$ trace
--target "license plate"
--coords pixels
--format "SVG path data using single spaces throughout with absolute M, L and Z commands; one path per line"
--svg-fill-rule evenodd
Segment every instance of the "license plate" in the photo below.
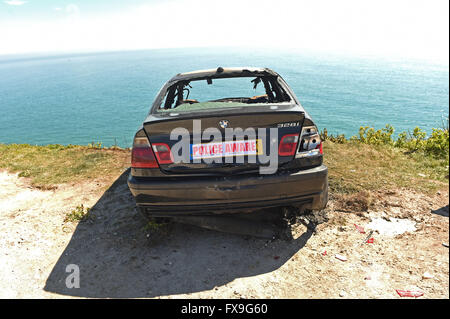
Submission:
M 262 154 L 262 148 L 261 139 L 255 139 L 251 140 L 231 141 L 226 142 L 210 143 L 191 144 L 191 159 L 201 159 L 222 157 L 237 156 L 254 155 L 258 155 Z

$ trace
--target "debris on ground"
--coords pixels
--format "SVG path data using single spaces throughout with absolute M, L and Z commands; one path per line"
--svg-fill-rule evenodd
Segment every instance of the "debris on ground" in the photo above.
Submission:
M 365 232 L 364 228 L 356 224 L 354 224 L 355 228 L 361 233 L 364 234 Z
M 449 248 L 449 244 L 447 243 L 442 243 L 443 246 Z
M 420 291 L 412 291 L 396 290 L 400 297 L 416 297 L 414 298 L 420 297 L 424 295 L 424 293 Z
M 340 260 L 343 261 L 347 261 L 347 257 L 339 254 L 337 254 L 336 253 L 335 258 Z
M 428 272 L 425 272 L 422 276 L 423 279 L 430 279 L 434 278 L 434 276 Z
M 322 255 L 325 256 L 327 255 L 327 251 L 325 250 L 326 251 L 322 252 Z
M 412 232 L 416 231 L 415 222 L 407 219 L 402 219 L 391 217 L 390 216 L 389 221 L 385 219 L 381 218 L 372 218 L 372 220 L 367 226 L 367 228 L 378 232 L 380 235 L 393 236 L 402 234 L 406 232 Z
M 372 235 L 374 231 L 372 229 L 367 236 L 366 236 L 364 240 L 361 244 L 368 243 L 368 242 L 371 238 Z M 372 239 L 372 244 L 373 242 L 373 237 Z
M 368 243 L 374 243 L 374 238 L 372 237 L 370 238 L 365 242 Z

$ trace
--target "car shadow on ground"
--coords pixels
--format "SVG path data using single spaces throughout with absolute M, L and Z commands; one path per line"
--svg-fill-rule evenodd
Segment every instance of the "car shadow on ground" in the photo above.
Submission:
M 146 220 L 136 211 L 134 199 L 128 189 L 126 182 L 129 171 L 125 171 L 102 196 L 91 210 L 92 218 L 79 223 L 70 241 L 48 277 L 44 290 L 64 295 L 84 297 L 117 298 L 155 297 L 204 291 L 227 284 L 235 279 L 267 273 L 279 268 L 303 247 L 312 235 L 312 231 L 308 230 L 299 237 L 291 241 L 276 240 L 270 243 L 266 240 L 246 236 L 221 233 L 183 224 L 173 224 L 162 234 L 157 231 L 158 237 L 148 228 Z M 72 272 L 66 272 L 66 267 L 71 264 L 78 265 L 80 270 L 80 288 L 66 288 L 66 278 Z
M 436 210 L 435 210 L 430 211 L 434 214 L 441 215 L 439 216 L 449 217 L 449 205 L 447 205 L 445 206 L 440 208 Z

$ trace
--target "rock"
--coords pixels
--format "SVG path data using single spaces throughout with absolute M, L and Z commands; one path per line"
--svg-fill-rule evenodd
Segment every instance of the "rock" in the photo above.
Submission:
M 443 246 L 448 248 L 449 246 L 449 244 L 447 243 L 442 243 Z
M 418 173 L 418 176 L 422 177 L 426 177 L 426 175 L 422 173 Z
M 343 261 L 347 261 L 347 257 L 339 254 L 337 254 L 336 253 L 335 258 L 340 260 Z
M 346 292 L 342 290 L 342 291 L 339 292 L 339 296 L 342 297 L 346 297 L 347 296 Z

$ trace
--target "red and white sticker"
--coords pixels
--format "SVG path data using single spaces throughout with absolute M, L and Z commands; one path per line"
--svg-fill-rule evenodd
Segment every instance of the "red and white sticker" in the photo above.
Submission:
M 193 144 L 191 146 L 191 159 L 200 159 L 233 156 L 253 155 L 257 155 L 262 154 L 261 139 L 253 140 L 248 140 L 234 141 L 213 143 Z

